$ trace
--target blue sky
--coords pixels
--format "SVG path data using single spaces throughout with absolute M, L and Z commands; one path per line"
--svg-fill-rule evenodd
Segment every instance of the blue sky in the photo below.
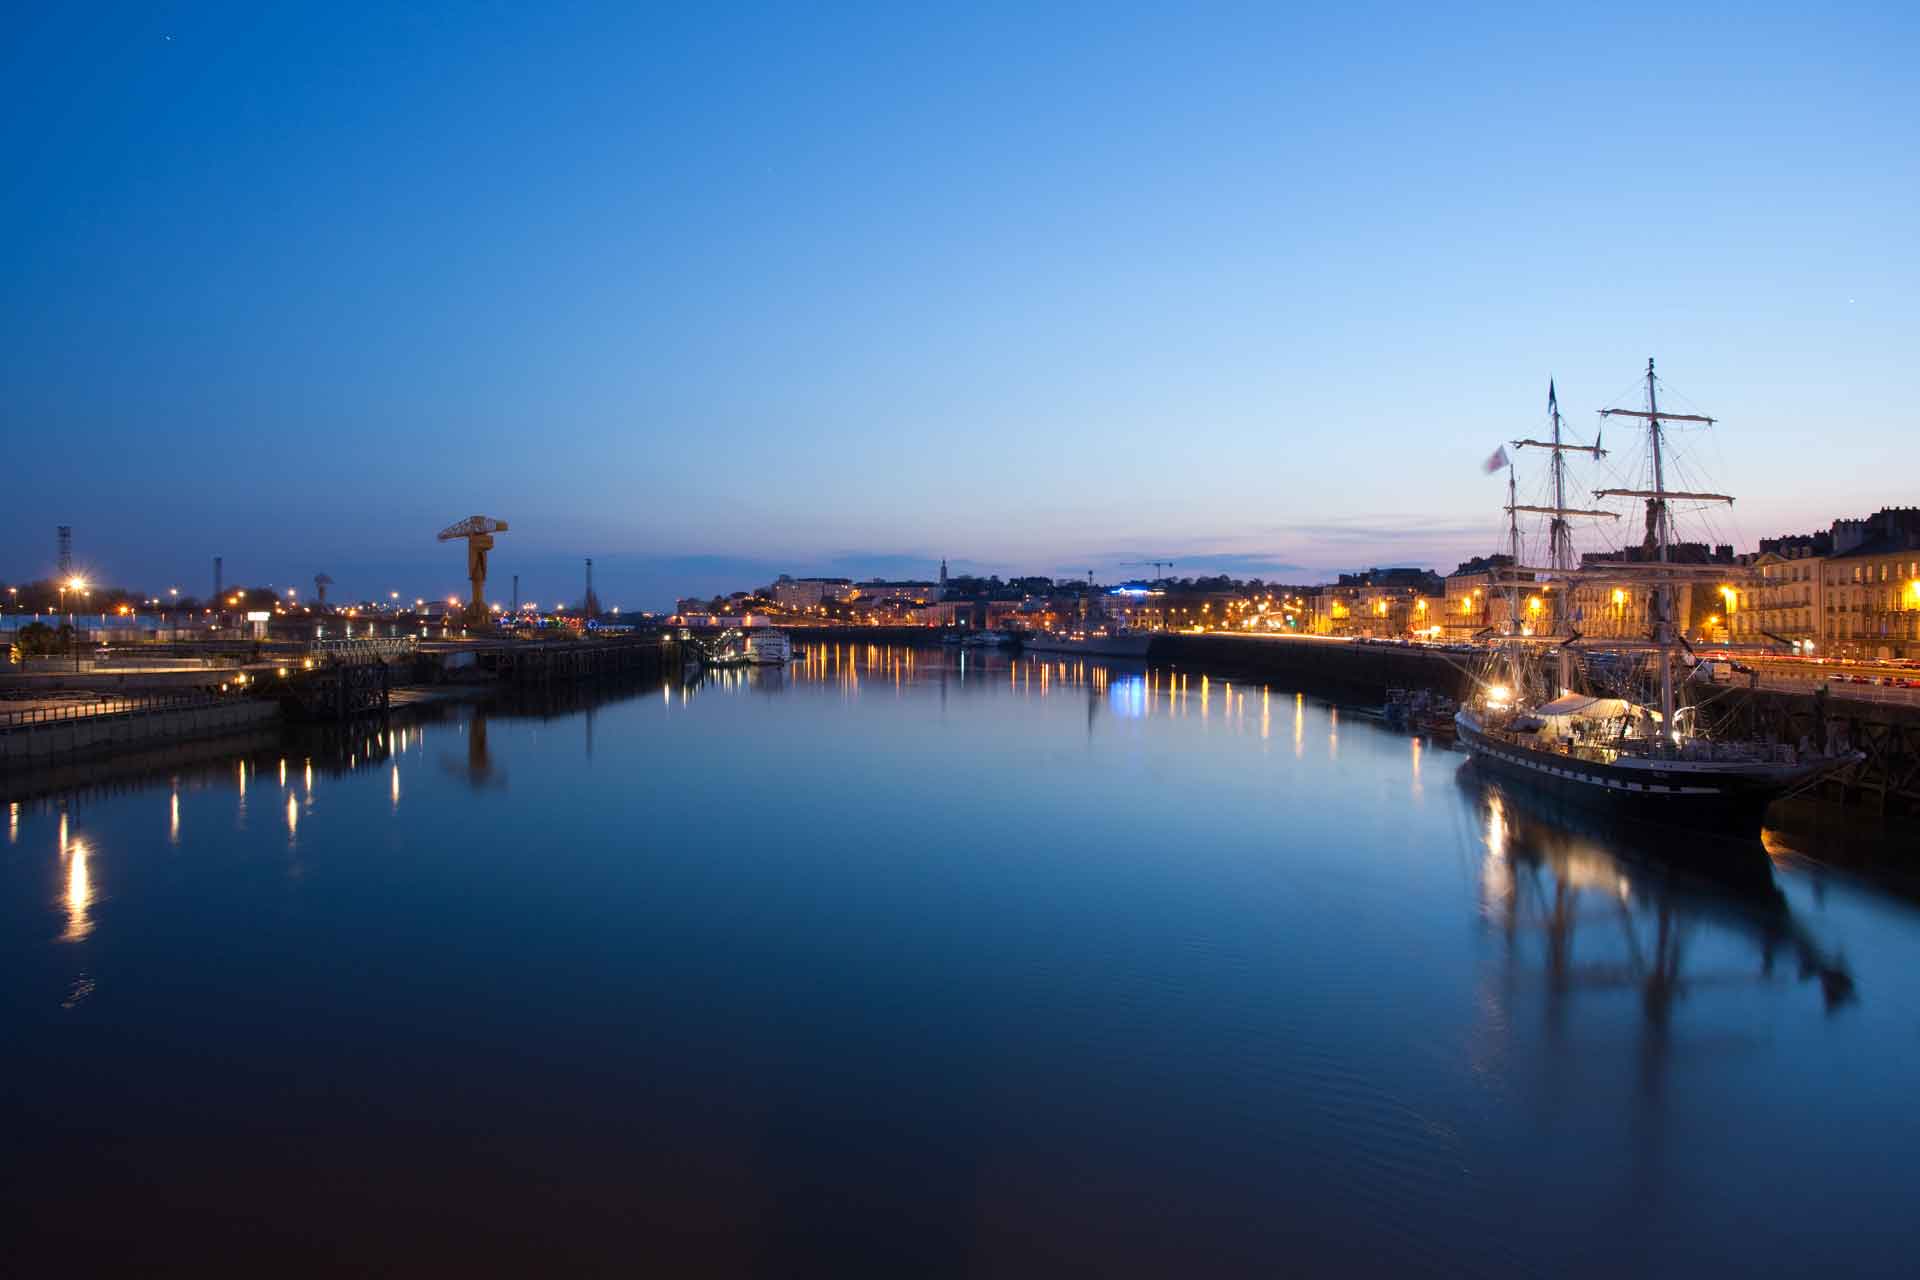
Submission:
M 456 589 L 464 560 L 432 534 L 474 511 L 510 519 L 493 564 L 533 599 L 578 593 L 580 558 L 593 555 L 603 595 L 640 607 L 789 570 L 855 575 L 954 568 L 1048 574 L 1171 555 L 1181 568 L 1300 578 L 1379 562 L 1450 564 L 1495 545 L 1500 486 L 1477 466 L 1500 440 L 1536 431 L 1550 375 L 1576 431 L 1626 396 L 1650 354 L 1674 389 L 1724 424 L 1694 444 L 1715 481 L 1743 500 L 1715 529 L 1739 542 L 1913 501 L 1916 324 L 1920 11 L 1909 5 L 1610 7 L 1585 15 L 1536 6 L 1443 13 L 1430 6 L 932 6 L 653 7 L 631 4 L 520 6 L 48 6 L 13 16 L 4 53 L 0 396 L 12 481 L 0 522 L 0 577 L 46 573 L 57 522 L 74 524 L 80 558 L 107 580 L 200 590 L 218 553 L 231 580 L 303 584 L 325 569 L 348 595 Z

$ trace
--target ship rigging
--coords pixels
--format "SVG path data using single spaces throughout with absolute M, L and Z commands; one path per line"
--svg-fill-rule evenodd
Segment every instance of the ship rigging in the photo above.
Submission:
M 1549 393 L 1550 440 L 1513 440 L 1514 447 L 1549 451 L 1552 505 L 1520 504 L 1514 465 L 1508 460 L 1507 540 L 1509 549 L 1507 634 L 1476 681 L 1476 695 L 1455 717 L 1460 740 L 1479 764 L 1494 773 L 1613 811 L 1752 832 L 1769 802 L 1860 759 L 1858 753 L 1752 739 L 1712 736 L 1696 705 L 1683 705 L 1674 681 L 1676 660 L 1686 645 L 1675 624 L 1675 585 L 1698 575 L 1674 563 L 1673 502 L 1732 502 L 1730 495 L 1667 488 L 1667 424 L 1714 422 L 1703 415 L 1662 412 L 1652 359 L 1645 372 L 1645 410 L 1602 410 L 1602 419 L 1622 417 L 1646 424 L 1652 483 L 1649 489 L 1598 488 L 1595 499 L 1629 499 L 1646 503 L 1641 565 L 1610 564 L 1605 571 L 1581 569 L 1573 558 L 1571 518 L 1619 519 L 1616 511 L 1567 506 L 1567 454 L 1605 457 L 1597 436 L 1592 446 L 1567 441 L 1552 384 Z M 1573 585 L 1628 569 L 1653 587 L 1651 642 L 1658 706 L 1648 706 L 1642 686 L 1632 673 L 1614 679 L 1619 688 L 1597 692 L 1570 604 Z M 1559 583 L 1547 636 L 1527 644 L 1520 621 L 1520 584 L 1528 578 Z M 1534 570 L 1522 566 L 1520 516 L 1548 516 L 1549 565 Z M 1542 641 L 1550 641 L 1557 668 L 1551 681 L 1543 667 Z M 1622 651 L 1647 648 L 1623 643 Z

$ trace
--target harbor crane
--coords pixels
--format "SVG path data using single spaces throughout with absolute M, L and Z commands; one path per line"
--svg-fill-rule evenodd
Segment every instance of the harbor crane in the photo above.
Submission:
M 1152 566 L 1155 571 L 1154 581 L 1160 581 L 1164 576 L 1161 571 L 1163 567 L 1169 570 L 1174 567 L 1174 561 L 1170 559 L 1159 559 L 1128 562 L 1122 562 L 1123 566 L 1132 567 Z
M 506 521 L 480 515 L 474 515 L 447 527 L 438 534 L 438 542 L 466 539 L 468 551 L 468 574 L 471 585 L 471 598 L 466 612 L 469 625 L 480 625 L 488 619 L 485 591 L 488 553 L 494 545 L 493 533 L 508 531 L 509 526 Z

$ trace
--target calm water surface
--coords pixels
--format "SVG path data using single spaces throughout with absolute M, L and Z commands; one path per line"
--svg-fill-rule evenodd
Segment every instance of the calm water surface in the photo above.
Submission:
M 344 1269 L 391 1272 L 1000 1275 L 1391 1273 L 1911 1273 L 1920 1150 L 1920 916 L 1905 897 L 1762 849 L 1657 848 L 1646 836 L 1585 830 L 1462 774 L 1463 757 L 1289 692 L 1216 680 L 919 651 L 841 648 L 795 668 L 555 712 L 469 709 L 346 739 L 311 738 L 9 806 L 0 900 L 9 1256 L 72 1272 Z M 1688 853 L 1725 868 L 1703 879 L 1673 860 Z

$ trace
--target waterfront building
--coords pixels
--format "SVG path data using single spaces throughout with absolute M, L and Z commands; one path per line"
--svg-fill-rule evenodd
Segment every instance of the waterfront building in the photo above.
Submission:
M 782 574 L 764 593 L 782 608 L 800 611 L 816 608 L 826 603 L 840 603 L 852 599 L 855 593 L 850 579 L 815 577 L 795 578 Z
M 1571 626 L 1584 636 L 1596 639 L 1646 639 L 1653 631 L 1655 588 L 1646 582 L 1623 579 L 1577 582 L 1572 589 Z M 1690 617 L 1692 584 L 1683 582 L 1675 585 L 1676 617 Z
M 1237 628 L 1253 607 L 1244 594 L 1232 591 L 1165 588 L 1126 587 L 1107 592 L 1100 597 L 1101 608 L 1114 621 L 1132 630 L 1222 630 Z
M 1831 532 L 1822 532 L 1761 540 L 1748 587 L 1740 592 L 1734 620 L 1734 641 L 1744 644 L 1788 643 L 1801 650 L 1816 649 L 1824 638 L 1821 633 L 1823 578 L 1821 566 L 1832 551 Z
M 990 629 L 1020 628 L 1028 625 L 1023 619 L 1022 611 L 1028 607 L 1031 602 L 1019 600 L 994 600 L 986 603 L 985 626 Z
M 1432 571 L 1415 568 L 1374 568 L 1359 574 L 1340 574 L 1336 582 L 1322 587 L 1313 599 L 1309 625 L 1314 634 L 1379 638 L 1400 638 L 1439 624 L 1432 621 L 1433 601 L 1446 598 L 1446 582 Z
M 1506 634 L 1510 609 L 1506 571 L 1513 565 L 1511 556 L 1499 554 L 1465 561 L 1446 577 L 1439 601 L 1438 623 L 1443 639 L 1465 641 L 1483 633 Z
M 850 584 L 851 593 L 846 599 L 858 602 L 863 609 L 876 609 L 893 605 L 900 609 L 940 601 L 944 595 L 944 589 L 939 583 L 924 581 L 889 581 L 876 578 L 872 580 Z
M 1745 644 L 1789 644 L 1804 651 L 1853 658 L 1920 658 L 1920 509 L 1886 508 L 1866 518 L 1835 520 L 1828 531 L 1761 539 L 1748 581 L 1739 588 L 1732 638 Z
M 978 628 L 985 624 L 987 613 L 986 601 L 962 600 L 931 602 L 908 609 L 906 620 L 913 625 Z
M 1831 530 L 1832 554 L 1819 563 L 1818 644 L 1826 652 L 1850 658 L 1920 658 L 1920 508 L 1886 508 L 1862 520 L 1836 520 Z
M 1581 556 L 1582 580 L 1574 585 L 1569 616 L 1574 628 L 1589 639 L 1646 639 L 1653 633 L 1656 586 L 1643 575 L 1626 569 L 1616 577 L 1606 573 L 1610 565 L 1651 566 L 1659 561 L 1650 548 L 1633 545 L 1614 552 L 1586 553 Z M 1720 643 L 1733 638 L 1729 621 L 1737 611 L 1740 591 L 1750 589 L 1751 569 L 1738 561 L 1730 544 L 1674 543 L 1668 549 L 1668 563 L 1693 566 L 1725 566 L 1725 576 L 1716 583 L 1687 579 L 1673 583 L 1674 619 L 1682 634 Z

